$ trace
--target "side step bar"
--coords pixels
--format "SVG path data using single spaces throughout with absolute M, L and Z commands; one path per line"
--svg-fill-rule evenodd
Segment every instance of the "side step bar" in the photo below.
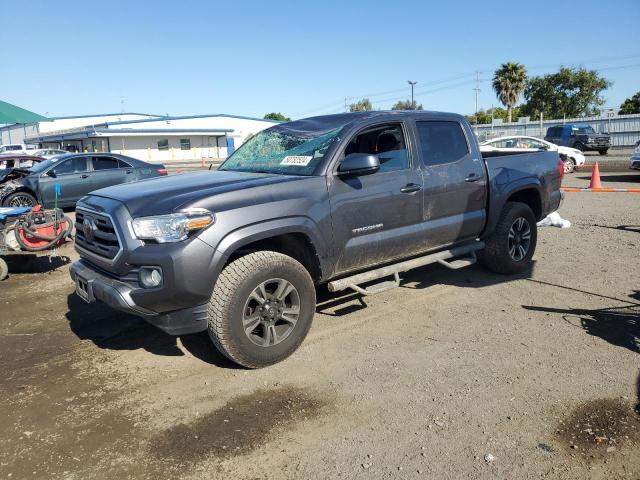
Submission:
M 349 288 L 363 295 L 371 295 L 385 291 L 400 285 L 399 273 L 434 263 L 439 263 L 451 269 L 459 269 L 473 264 L 477 261 L 475 252 L 484 248 L 485 244 L 481 241 L 476 241 L 451 249 L 431 254 L 405 261 L 368 271 L 348 277 L 336 280 L 328 283 L 328 289 L 332 292 L 341 291 Z M 394 276 L 394 280 L 383 282 L 364 288 L 358 285 L 392 275 Z M 448 259 L 465 256 L 467 257 L 449 262 Z

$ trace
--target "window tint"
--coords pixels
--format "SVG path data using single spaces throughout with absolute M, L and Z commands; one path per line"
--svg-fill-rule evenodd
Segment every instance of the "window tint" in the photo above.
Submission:
M 162 139 L 164 140 L 160 140 L 157 142 L 158 150 L 163 151 L 169 150 L 168 149 L 168 139 Z
M 374 154 L 378 156 L 380 160 L 380 172 L 391 171 L 405 169 L 409 167 L 408 157 L 405 140 L 402 128 L 399 124 L 391 125 L 378 126 L 365 130 L 352 139 L 345 151 L 345 156 L 354 153 L 365 153 Z
M 74 157 L 57 164 L 53 170 L 56 175 L 70 174 L 77 173 L 85 172 L 87 169 L 87 157 Z
M 100 170 L 118 169 L 118 160 L 111 157 L 107 157 L 99 156 L 97 157 L 93 157 L 92 162 L 93 160 L 93 169 L 97 171 Z
M 180 146 L 181 150 L 190 150 L 191 148 L 190 139 L 180 139 Z
M 423 122 L 416 122 L 421 148 L 423 161 L 425 165 L 436 165 L 454 162 L 459 160 L 469 153 L 468 145 L 462 128 L 458 122 L 452 121 L 425 121 Z
M 119 168 L 131 168 L 132 166 L 126 162 L 120 159 L 118 159 L 118 164 Z

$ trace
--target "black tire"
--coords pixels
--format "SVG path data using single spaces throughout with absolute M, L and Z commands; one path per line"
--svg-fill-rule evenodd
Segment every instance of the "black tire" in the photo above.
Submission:
M 3 207 L 12 207 L 27 206 L 32 207 L 36 205 L 37 201 L 35 197 L 31 194 L 27 192 L 19 191 L 11 194 L 6 197 L 3 202 Z
M 573 146 L 573 148 L 577 149 L 583 152 L 585 151 L 585 145 L 580 142 L 576 142 Z
M 9 271 L 7 263 L 1 258 L 0 259 L 0 281 L 5 280 L 8 276 Z
M 600 155 L 607 155 L 608 151 L 608 149 L 603 149 L 598 151 Z
M 530 265 L 537 243 L 537 230 L 535 217 L 530 207 L 524 203 L 516 202 L 507 202 L 502 211 L 497 224 L 493 232 L 485 241 L 486 246 L 480 256 L 481 262 L 485 267 L 494 272 L 504 274 L 515 274 L 526 270 Z M 520 219 L 524 220 L 530 233 L 526 251 L 521 258 L 514 257 L 511 248 L 515 242 L 510 236 L 511 230 Z M 518 254 L 523 253 L 518 248 Z
M 575 169 L 576 165 L 574 160 L 572 158 L 566 157 L 564 159 L 563 157 L 564 171 L 566 173 L 573 173 Z
M 208 329 L 210 337 L 217 349 L 229 359 L 247 368 L 260 368 L 279 362 L 291 355 L 300 345 L 309 331 L 315 311 L 316 295 L 314 284 L 307 270 L 299 262 L 283 254 L 271 251 L 262 251 L 246 255 L 235 260 L 226 266 L 218 278 L 208 308 Z M 270 306 L 278 303 L 276 297 L 277 291 L 267 291 L 271 282 L 277 282 L 282 280 L 294 287 L 298 310 L 297 321 L 290 327 L 291 321 L 272 318 L 260 321 L 251 332 L 245 332 L 245 325 L 251 325 L 247 317 L 268 315 L 258 311 L 261 305 L 269 311 L 274 310 Z M 268 301 L 261 303 L 251 296 L 262 285 L 266 285 Z M 267 338 L 267 345 L 255 344 L 261 339 Z M 269 344 L 269 338 L 276 339 L 276 343 Z M 266 325 L 274 325 L 272 333 Z M 279 334 L 275 333 L 275 327 L 281 329 Z M 255 302 L 253 311 L 250 302 Z M 288 328 L 290 333 L 281 331 Z M 288 295 L 282 302 L 287 301 Z M 276 309 L 276 316 L 280 309 Z

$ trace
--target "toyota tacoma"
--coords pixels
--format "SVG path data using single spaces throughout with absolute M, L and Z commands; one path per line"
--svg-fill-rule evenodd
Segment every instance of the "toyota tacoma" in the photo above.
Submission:
M 224 162 L 219 169 L 140 181 L 96 190 L 76 203 L 76 248 L 81 257 L 69 270 L 79 296 L 87 302 L 100 301 L 118 310 L 138 315 L 169 334 L 180 335 L 208 330 L 212 343 L 228 358 L 248 368 L 258 368 L 283 360 L 297 349 L 309 331 L 316 307 L 316 286 L 326 283 L 330 291 L 350 289 L 367 296 L 399 285 L 401 272 L 434 262 L 450 268 L 461 268 L 480 260 L 489 270 L 510 275 L 528 269 L 537 244 L 536 222 L 560 207 L 563 166 L 556 152 L 506 154 L 502 152 L 480 153 L 477 140 L 465 118 L 457 114 L 408 111 L 400 112 L 365 112 L 322 116 L 278 124 L 253 136 Z

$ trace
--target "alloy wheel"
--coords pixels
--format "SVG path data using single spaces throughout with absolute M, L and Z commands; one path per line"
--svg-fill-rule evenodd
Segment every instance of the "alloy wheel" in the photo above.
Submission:
M 508 245 L 510 257 L 515 261 L 520 261 L 524 259 L 529 251 L 531 244 L 531 228 L 527 220 L 523 217 L 520 217 L 515 220 L 510 228 L 508 236 Z
M 266 347 L 277 345 L 286 339 L 294 329 L 299 317 L 301 304 L 299 293 L 293 284 L 286 280 L 279 278 L 274 278 L 261 283 L 250 293 L 243 310 L 243 329 L 248 339 L 253 343 L 259 346 Z

